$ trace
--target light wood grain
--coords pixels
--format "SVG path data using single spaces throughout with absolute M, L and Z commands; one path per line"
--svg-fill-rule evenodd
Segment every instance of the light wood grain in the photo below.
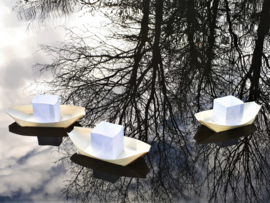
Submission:
M 66 105 L 60 105 L 61 113 L 62 114 L 61 119 L 59 122 L 45 123 L 36 122 L 34 118 L 32 105 L 27 105 L 23 106 L 15 106 L 8 109 L 6 113 L 14 119 L 20 126 L 25 127 L 53 127 L 66 128 L 68 127 L 79 119 L 83 117 L 85 114 L 85 108 L 83 107 L 74 106 Z

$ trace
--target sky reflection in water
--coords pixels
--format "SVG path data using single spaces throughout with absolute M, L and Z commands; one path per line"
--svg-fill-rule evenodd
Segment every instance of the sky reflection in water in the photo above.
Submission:
M 43 201 L 64 201 L 66 197 L 67 200 L 86 201 L 117 201 L 126 196 L 135 198 L 139 201 L 149 202 L 162 201 L 177 201 L 181 199 L 183 202 L 187 193 L 193 193 L 200 184 L 204 181 L 211 181 L 212 175 L 220 170 L 224 170 L 223 166 L 214 164 L 214 162 L 223 160 L 227 157 L 219 157 L 211 158 L 216 153 L 224 154 L 228 153 L 230 154 L 248 140 L 252 139 L 251 135 L 257 128 L 253 125 L 233 130 L 231 132 L 215 133 L 201 126 L 198 128 L 195 138 L 202 139 L 196 141 L 203 144 L 196 145 L 194 142 L 187 145 L 195 150 L 190 154 L 175 143 L 161 142 L 153 143 L 151 150 L 148 154 L 126 167 L 114 165 L 87 157 L 75 154 L 76 149 L 67 137 L 63 138 L 63 142 L 59 149 L 48 146 L 38 146 L 37 138 L 33 134 L 26 136 L 24 131 L 21 136 L 13 133 L 19 133 L 22 128 L 15 123 L 12 123 L 10 128 L 11 133 L 3 129 L 3 143 L 10 143 L 6 148 L 2 147 L 1 153 L 3 158 L 1 174 L 1 201 L 32 201 L 36 202 Z M 239 139 L 239 143 L 229 148 L 222 149 L 214 144 L 206 144 L 225 142 L 236 138 Z M 195 165 L 194 159 L 199 159 L 198 164 L 205 159 L 212 169 L 207 174 L 205 163 L 199 165 Z M 48 135 L 55 136 L 56 139 L 65 134 L 58 129 L 58 133 L 52 134 L 53 130 L 48 128 Z M 37 129 L 35 130 L 44 133 L 39 137 L 45 139 L 46 129 Z M 187 198 L 189 203 L 202 198 L 194 197 L 191 199 Z M 200 189 L 200 192 L 207 191 L 204 185 Z M 33 132 L 34 128 L 29 128 L 28 132 Z M 142 197 L 138 196 L 137 192 L 144 195 Z M 89 191 L 92 194 L 90 199 L 88 195 Z M 10 153 L 4 153 L 8 148 Z M 201 196 L 207 199 L 202 192 Z M 206 175 L 210 176 L 206 179 Z M 238 156 L 241 150 L 236 155 Z
M 268 185 L 270 181 L 269 118 L 269 46 L 269 16 L 270 2 L 244 1 L 238 2 L 213 0 L 213 4 L 202 1 L 169 1 L 165 3 L 161 0 L 153 2 L 144 0 L 144 4 L 138 6 L 140 11 L 127 21 L 121 20 L 121 25 L 130 31 L 131 35 L 113 35 L 126 46 L 113 47 L 106 41 L 98 41 L 96 36 L 87 40 L 92 42 L 91 46 L 82 39 L 80 33 L 76 35 L 68 31 L 70 39 L 63 45 L 65 49 L 56 49 L 50 52 L 59 57 L 64 52 L 76 59 L 71 64 L 69 58 L 55 58 L 55 66 L 59 71 L 51 83 L 52 90 L 59 91 L 62 100 L 69 104 L 86 106 L 87 115 L 79 122 L 84 126 L 94 125 L 97 118 L 120 122 L 125 125 L 126 135 L 146 141 L 152 145 L 150 152 L 141 159 L 126 168 L 119 168 L 88 158 L 76 154 L 76 149 L 68 137 L 61 137 L 63 132 L 50 129 L 25 129 L 18 126 L 6 115 L 1 116 L 1 132 L 0 153 L 1 158 L 0 177 L 0 201 L 5 202 L 75 201 L 80 202 L 250 202 L 267 202 L 270 198 Z M 194 118 L 194 113 L 211 108 L 213 99 L 230 93 L 246 101 L 251 99 L 263 105 L 261 111 L 253 125 L 226 132 L 215 133 L 200 125 Z M 23 64 L 21 59 L 4 64 L 6 68 L 0 71 L 14 80 L 1 81 L 1 95 L 8 97 L 1 103 L 2 114 L 9 106 L 30 102 L 30 98 L 24 99 L 19 90 L 24 85 L 31 71 L 29 67 L 33 61 Z M 112 76 L 104 82 L 92 72 L 92 68 L 108 75 L 107 67 L 111 67 Z M 36 58 L 44 64 L 43 68 L 50 68 L 50 60 Z M 118 88 L 122 90 L 117 93 L 108 87 Z M 129 22 L 139 29 L 135 32 Z M 112 32 L 122 26 L 116 24 Z M 82 51 L 91 49 L 82 57 Z M 21 64 L 21 72 L 15 72 Z M 141 38 L 135 35 L 140 30 Z M 78 85 L 83 88 L 77 92 Z M 50 144 L 57 146 L 38 146 Z

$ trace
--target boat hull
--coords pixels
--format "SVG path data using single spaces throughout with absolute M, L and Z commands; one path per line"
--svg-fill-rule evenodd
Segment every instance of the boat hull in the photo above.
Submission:
M 92 129 L 88 128 L 76 127 L 69 133 L 68 134 L 70 138 L 78 150 L 79 153 L 86 156 L 97 159 L 114 164 L 125 166 L 131 163 L 137 159 L 142 156 L 150 150 L 151 146 L 148 144 L 136 139 L 127 137 L 124 136 L 124 149 L 122 153 L 115 159 L 106 159 L 99 157 L 95 156 L 92 152 L 91 147 L 91 138 L 90 134 Z
M 210 129 L 216 132 L 220 132 L 237 128 L 248 125 L 252 124 L 256 117 L 261 107 L 261 106 L 257 104 L 254 102 L 246 102 L 244 108 L 244 113 L 242 121 L 239 124 L 235 125 L 220 125 L 212 121 L 213 114 L 213 110 L 209 110 L 197 113 L 198 114 L 195 114 L 196 119 L 202 124 L 209 128 Z
M 7 112 L 6 113 L 12 118 L 22 127 L 50 127 L 63 128 L 67 128 L 85 115 L 85 109 L 84 107 L 80 107 L 67 105 L 60 105 L 61 111 L 62 116 L 59 122 L 45 123 L 36 122 L 34 118 L 32 105 L 27 105 L 25 106 L 17 106 L 9 108 Z

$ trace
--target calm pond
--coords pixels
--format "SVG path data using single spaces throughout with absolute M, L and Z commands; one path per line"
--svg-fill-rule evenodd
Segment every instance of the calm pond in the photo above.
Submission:
M 66 41 L 55 47 L 41 45 L 40 49 L 52 59 L 49 63 L 36 61 L 35 68 L 43 72 L 52 71 L 53 79 L 36 83 L 34 94 L 55 94 L 60 96 L 61 104 L 65 104 L 85 107 L 86 115 L 67 129 L 21 127 L 7 115 L 0 123 L 0 163 L 0 202 L 166 202 L 192 202 L 196 203 L 213 202 L 270 202 L 270 114 L 270 67 L 269 63 L 270 51 L 270 0 L 255 0 L 173 0 L 111 1 L 107 0 L 87 1 L 18 1 L 14 9 L 14 15 L 18 14 L 24 20 L 42 22 L 49 22 L 58 16 L 71 15 L 82 9 L 86 12 L 102 14 L 106 20 L 102 27 L 108 31 L 96 34 L 90 25 L 82 29 L 66 28 Z M 93 127 L 103 120 L 125 126 L 125 135 L 145 142 L 151 145 L 150 152 L 124 167 L 80 155 L 67 134 L 74 126 Z M 252 124 L 243 127 L 217 133 L 199 123 L 194 114 L 213 108 L 213 100 L 231 94 L 245 102 L 254 101 L 261 106 L 260 111 Z M 7 110 L 13 103 L 2 102 L 3 109 Z M 19 95 L 16 99 L 16 104 L 22 99 Z M 40 87 L 46 84 L 47 90 Z

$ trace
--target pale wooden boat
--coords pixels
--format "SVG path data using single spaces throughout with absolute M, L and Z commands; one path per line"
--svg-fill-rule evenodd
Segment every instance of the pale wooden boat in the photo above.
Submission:
M 66 128 L 81 118 L 85 115 L 85 108 L 83 107 L 74 106 L 66 105 L 60 105 L 61 111 L 61 120 L 58 122 L 47 123 L 43 123 L 35 121 L 33 114 L 33 110 L 32 105 L 27 105 L 23 106 L 17 106 L 9 108 L 6 113 L 14 119 L 20 126 L 25 127 L 47 127 L 62 128 Z
M 133 138 L 125 137 L 124 135 L 124 149 L 122 153 L 115 159 L 102 159 L 93 155 L 91 152 L 91 138 L 90 134 L 92 130 L 91 128 L 74 127 L 73 131 L 69 132 L 68 134 L 70 138 L 74 144 L 77 148 L 79 153 L 86 156 L 104 161 L 115 164 L 123 166 L 125 166 L 142 156 L 149 151 L 151 146 L 139 140 Z
M 235 125 L 220 125 L 212 121 L 213 114 L 213 110 L 209 110 L 197 113 L 198 114 L 195 114 L 196 119 L 202 124 L 206 126 L 210 129 L 216 132 L 219 132 L 228 130 L 241 127 L 243 126 L 252 124 L 256 117 L 261 107 L 261 105 L 259 105 L 254 102 L 247 102 L 244 104 L 244 108 L 243 117 L 240 123 L 239 123 Z

